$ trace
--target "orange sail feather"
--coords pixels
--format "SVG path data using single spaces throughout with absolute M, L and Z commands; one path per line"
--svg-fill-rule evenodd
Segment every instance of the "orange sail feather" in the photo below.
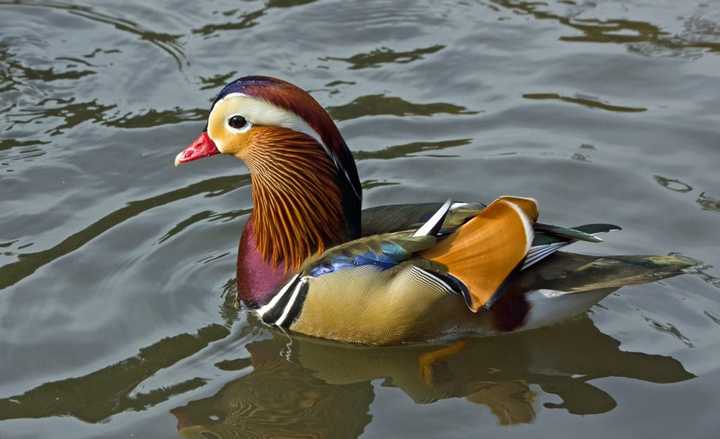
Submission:
M 503 197 L 495 201 L 446 239 L 434 247 L 420 254 L 424 257 L 446 266 L 449 273 L 463 282 L 468 289 L 471 309 L 476 312 L 491 299 L 506 278 L 524 260 L 534 237 L 532 225 L 537 218 L 537 205 L 533 199 L 507 197 Z

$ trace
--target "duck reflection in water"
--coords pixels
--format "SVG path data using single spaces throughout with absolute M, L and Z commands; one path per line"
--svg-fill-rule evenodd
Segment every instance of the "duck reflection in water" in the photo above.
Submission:
M 362 347 L 276 333 L 269 339 L 252 342 L 246 346 L 252 357 L 219 363 L 220 369 L 251 370 L 245 375 L 226 384 L 214 396 L 193 401 L 171 411 L 178 421 L 178 430 L 184 438 L 211 439 L 247 437 L 356 438 L 371 421 L 370 406 L 374 399 L 373 381 L 380 379 L 380 386 L 399 388 L 417 404 L 427 404 L 447 398 L 463 398 L 470 403 L 488 407 L 501 425 L 530 423 L 546 409 L 563 409 L 577 415 L 600 414 L 614 409 L 618 405 L 610 394 L 592 385 L 592 380 L 605 377 L 631 378 L 656 383 L 672 383 L 694 378 L 679 362 L 671 357 L 622 351 L 618 341 L 600 332 L 589 317 L 585 316 L 554 327 L 499 337 L 467 339 L 465 349 L 433 364 L 429 381 L 418 368 L 418 358 L 438 350 L 439 346 Z M 556 395 L 561 402 L 539 404 L 541 393 Z
M 621 351 L 619 341 L 599 332 L 587 314 L 556 326 L 499 337 L 471 338 L 443 346 L 425 344 L 390 347 L 364 347 L 327 341 L 275 331 L 270 339 L 255 341 L 246 346 L 252 357 L 218 364 L 219 368 L 253 371 L 228 383 L 215 395 L 171 410 L 178 420 L 178 430 L 185 438 L 277 437 L 355 438 L 371 422 L 370 405 L 374 399 L 373 381 L 380 379 L 383 386 L 399 388 L 417 404 L 427 404 L 447 398 L 463 398 L 471 403 L 488 407 L 501 425 L 531 423 L 543 409 L 563 409 L 578 415 L 606 413 L 618 405 L 611 395 L 591 384 L 592 380 L 605 377 L 623 377 L 658 383 L 671 383 L 694 378 L 679 361 L 669 357 Z M 525 311 L 510 299 L 522 295 L 523 289 L 538 288 L 566 291 L 584 291 L 587 296 L 609 294 L 623 286 L 643 283 L 680 274 L 684 266 L 672 263 L 674 259 L 635 257 L 598 257 L 559 252 L 542 270 L 529 270 L 516 281 L 506 303 L 498 303 L 501 316 L 508 316 L 508 309 L 519 308 L 521 319 Z M 540 404 L 538 392 L 556 395 L 562 402 Z

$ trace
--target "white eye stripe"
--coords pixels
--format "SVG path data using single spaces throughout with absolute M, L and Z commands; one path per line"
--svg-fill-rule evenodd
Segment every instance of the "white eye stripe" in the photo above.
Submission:
M 216 102 L 210 114 L 210 120 L 217 109 L 222 108 L 222 104 L 225 100 L 233 98 L 239 101 L 237 105 L 242 105 L 242 111 L 224 116 L 228 118 L 224 122 L 227 129 L 233 132 L 243 132 L 229 126 L 228 119 L 234 115 L 239 115 L 245 118 L 249 125 L 259 125 L 274 126 L 286 128 L 306 134 L 314 139 L 327 151 L 327 147 L 322 140 L 321 136 L 301 118 L 295 114 L 274 105 L 266 101 L 249 96 L 242 93 L 230 93 Z M 211 139 L 215 142 L 214 133 L 209 132 Z

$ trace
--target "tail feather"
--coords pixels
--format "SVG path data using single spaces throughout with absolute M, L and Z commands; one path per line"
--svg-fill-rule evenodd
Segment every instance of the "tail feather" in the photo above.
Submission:
M 616 230 L 621 230 L 623 229 L 619 226 L 613 224 L 596 223 L 592 224 L 588 224 L 577 226 L 572 228 L 589 234 L 603 233 L 607 233 Z
M 466 285 L 470 298 L 470 308 L 476 312 L 482 307 L 491 304 L 493 297 L 507 277 L 522 263 L 528 252 L 534 236 L 533 221 L 537 216 L 537 205 L 533 199 L 502 197 L 491 204 L 447 238 L 432 248 L 420 253 L 423 257 L 444 265 L 450 274 Z
M 579 240 L 591 242 L 601 242 L 602 240 L 594 234 L 609 232 L 613 230 L 620 230 L 619 226 L 608 224 L 588 224 L 570 228 L 559 226 L 536 223 L 534 228 L 535 234 L 533 245 L 530 249 L 521 270 L 525 270 L 557 252 L 559 250 Z
M 543 265 L 541 272 L 529 272 L 526 281 L 535 288 L 541 288 L 570 293 L 581 293 L 606 289 L 615 289 L 625 286 L 643 284 L 674 276 L 681 273 L 685 270 L 699 264 L 699 262 L 691 258 L 679 255 L 656 256 L 636 255 L 592 256 L 560 252 L 556 258 Z
M 584 312 L 596 303 L 620 288 L 628 286 L 649 283 L 675 276 L 698 264 L 695 260 L 680 255 L 658 256 L 628 255 L 617 256 L 596 256 L 559 252 L 540 266 L 518 272 L 505 295 L 510 300 L 500 299 L 495 312 L 504 328 L 513 329 L 521 325 L 528 329 L 553 324 Z M 531 311 L 519 319 L 513 317 L 518 314 L 511 310 L 516 303 L 528 303 Z
M 602 239 L 591 233 L 586 232 L 579 228 L 570 228 L 554 225 L 540 223 L 536 223 L 535 228 L 539 231 L 541 231 L 553 236 L 568 240 L 578 240 L 590 242 L 602 242 Z

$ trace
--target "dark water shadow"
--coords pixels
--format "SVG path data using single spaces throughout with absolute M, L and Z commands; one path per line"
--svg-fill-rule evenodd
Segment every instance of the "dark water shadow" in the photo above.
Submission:
M 171 110 L 157 110 L 151 109 L 139 114 L 128 113 L 112 119 L 102 121 L 102 125 L 110 127 L 130 129 L 139 128 L 147 128 L 192 121 L 205 121 L 207 116 L 207 110 L 198 108 L 190 109 L 183 109 L 178 106 Z
M 613 410 L 618 404 L 611 394 L 593 385 L 592 380 L 608 377 L 634 379 L 657 384 L 678 382 L 695 378 L 679 361 L 667 356 L 622 351 L 618 341 L 602 333 L 587 316 L 557 326 L 510 336 L 468 339 L 464 350 L 431 364 L 430 374 L 422 374 L 418 359 L 443 347 L 434 344 L 386 348 L 359 347 L 278 333 L 267 339 L 252 341 L 245 345 L 251 356 L 219 360 L 214 366 L 220 371 L 241 376 L 229 381 L 215 394 L 172 409 L 182 436 L 195 438 L 284 437 L 356 438 L 373 419 L 368 410 L 375 396 L 371 381 L 381 379 L 381 386 L 399 388 L 416 404 L 427 404 L 449 398 L 463 398 L 470 404 L 489 407 L 501 426 L 533 422 L 544 410 L 561 409 L 576 415 L 600 414 Z M 177 395 L 202 387 L 208 381 L 202 377 L 193 377 L 144 393 L 132 393 L 138 385 L 158 372 L 200 352 L 210 344 L 227 338 L 231 333 L 222 325 L 210 325 L 192 334 L 183 334 L 165 339 L 141 349 L 139 354 L 84 376 L 46 383 L 22 394 L 0 399 L 0 420 L 70 416 L 86 422 L 102 422 L 122 412 L 146 410 Z M 241 337 L 268 331 L 251 317 L 250 323 L 241 329 Z M 540 405 L 537 388 L 560 399 Z
M 89 101 L 78 101 L 74 98 L 69 98 L 65 99 L 44 99 L 31 108 L 24 109 L 19 112 L 8 114 L 11 118 L 9 129 L 14 129 L 16 125 L 31 125 L 37 122 L 45 120 L 49 118 L 57 118 L 63 121 L 59 124 L 50 128 L 45 132 L 52 136 L 62 134 L 66 129 L 70 129 L 79 125 L 84 122 L 102 123 L 104 115 L 106 112 L 116 109 L 117 105 L 106 105 L 101 103 L 96 99 Z
M 9 150 L 13 148 L 24 147 L 29 147 L 49 144 L 51 142 L 36 140 L 23 140 L 11 138 L 7 138 L 5 139 L 0 139 L 0 151 Z
M 160 244 L 172 238 L 191 226 L 197 223 L 205 221 L 210 222 L 214 222 L 219 221 L 224 223 L 232 221 L 242 216 L 250 213 L 253 209 L 236 209 L 225 212 L 216 212 L 211 210 L 207 210 L 195 213 L 179 222 L 170 228 L 157 242 Z
M 632 113 L 639 112 L 644 112 L 648 109 L 644 107 L 631 107 L 608 104 L 599 100 L 598 98 L 586 96 L 575 96 L 573 97 L 560 95 L 556 93 L 530 93 L 528 94 L 523 94 L 523 98 L 533 100 L 555 100 L 580 105 L 588 108 L 604 110 L 614 112 L 628 112 Z
M 29 276 L 40 268 L 59 258 L 75 251 L 94 239 L 111 229 L 154 208 L 161 206 L 200 194 L 207 196 L 218 196 L 249 184 L 249 175 L 232 175 L 213 178 L 191 184 L 182 188 L 144 199 L 131 201 L 125 206 L 106 215 L 80 231 L 69 236 L 58 244 L 48 249 L 37 252 L 18 254 L 18 260 L 0 267 L 0 290 L 11 286 Z
M 22 1 L 24 0 L 5 1 L 0 0 L 0 7 L 5 6 L 15 6 L 36 7 L 63 11 L 69 14 L 95 22 L 112 26 L 118 30 L 135 36 L 141 40 L 146 41 L 162 50 L 162 51 L 171 56 L 180 70 L 183 66 L 186 61 L 186 57 L 179 41 L 182 35 L 164 33 L 149 30 L 145 28 L 133 21 L 113 16 L 105 13 L 99 12 L 94 8 L 87 6 L 61 2 Z
M 311 4 L 316 2 L 318 0 L 267 0 L 268 7 L 277 8 L 289 8 Z
M 214 90 L 220 89 L 226 84 L 232 80 L 237 74 L 237 70 L 232 70 L 226 73 L 220 73 L 207 77 L 200 76 L 199 78 L 202 85 L 199 90 Z
M 378 151 L 356 151 L 353 155 L 356 160 L 379 159 L 393 159 L 405 157 L 421 152 L 437 151 L 466 145 L 472 142 L 472 139 L 467 138 L 465 139 L 458 139 L 442 141 L 428 142 L 413 142 L 405 144 L 390 146 Z
M 170 110 L 155 110 L 151 109 L 140 113 L 133 113 L 117 114 L 118 106 L 113 104 L 109 105 L 100 103 L 97 99 L 79 103 L 75 98 L 44 100 L 31 107 L 8 115 L 11 119 L 9 129 L 13 129 L 17 125 L 29 125 L 52 118 L 57 118 L 61 120 L 60 124 L 48 128 L 45 132 L 51 136 L 63 134 L 65 130 L 73 128 L 83 123 L 88 122 L 108 127 L 125 129 L 148 128 L 164 125 L 195 121 L 204 121 L 207 115 L 207 111 L 199 108 L 187 109 L 176 107 Z
M 407 101 L 399 97 L 387 96 L 383 94 L 369 95 L 359 97 L 347 104 L 336 106 L 326 107 L 327 110 L 336 121 L 343 121 L 368 116 L 392 115 L 393 116 L 431 116 L 435 114 L 441 114 L 466 115 L 477 114 L 477 112 L 467 110 L 465 107 L 447 103 L 436 103 L 418 104 Z
M 546 10 L 547 3 L 510 0 L 491 0 L 492 4 L 511 10 L 517 13 L 529 15 L 538 20 L 551 20 L 578 31 L 581 35 L 563 36 L 558 40 L 568 42 L 581 42 L 619 44 L 626 44 L 631 51 L 646 55 L 669 54 L 683 54 L 688 49 L 700 49 L 712 52 L 720 52 L 720 43 L 713 41 L 709 41 L 704 37 L 720 35 L 720 25 L 709 20 L 694 16 L 686 18 L 684 25 L 686 31 L 673 35 L 663 30 L 658 26 L 651 23 L 637 20 L 615 19 L 582 19 L 576 18 L 571 15 L 563 16 Z M 640 47 L 638 43 L 646 44 L 656 49 L 647 50 Z M 588 2 L 591 7 L 595 4 Z
M 385 64 L 392 63 L 403 64 L 422 59 L 425 55 L 434 54 L 447 47 L 443 45 L 433 45 L 433 46 L 406 51 L 395 51 L 386 47 L 381 47 L 370 52 L 357 54 L 347 58 L 335 57 L 324 57 L 319 59 L 322 61 L 342 61 L 350 64 L 349 69 L 354 70 L 369 68 L 377 68 Z
M 264 15 L 268 8 L 264 8 L 243 14 L 240 17 L 223 23 L 209 24 L 203 26 L 192 30 L 193 35 L 194 34 L 202 35 L 206 37 L 225 31 L 235 31 L 250 28 L 258 24 L 258 19 Z
M 61 69 L 57 66 L 42 69 L 26 66 L 16 60 L 15 54 L 11 50 L 7 43 L 0 41 L 0 77 L 0 93 L 3 93 L 18 89 L 17 86 L 29 81 L 38 81 L 49 82 L 67 80 L 80 79 L 86 76 L 96 74 L 94 70 L 87 69 L 83 70 L 65 69 Z M 75 65 L 81 64 L 87 67 L 95 67 L 86 61 L 74 58 L 56 57 L 55 61 L 65 61 Z
M 238 16 L 234 16 L 240 10 L 236 9 L 225 11 L 221 15 L 234 18 L 221 23 L 208 24 L 192 30 L 193 34 L 201 35 L 207 38 L 214 36 L 222 32 L 231 31 L 238 31 L 251 28 L 259 24 L 259 19 L 265 15 L 267 11 L 273 8 L 277 8 L 282 9 L 305 5 L 313 3 L 318 0 L 269 0 L 264 8 L 242 13 Z
M 70 416 L 82 421 L 93 423 L 101 422 L 113 415 L 129 411 L 143 411 L 173 396 L 199 387 L 205 384 L 206 380 L 202 378 L 194 378 L 143 394 L 131 395 L 136 386 L 159 371 L 195 354 L 212 343 L 229 335 L 228 329 L 220 325 L 209 325 L 192 334 L 182 334 L 161 340 L 152 345 L 140 349 L 137 355 L 83 376 L 45 383 L 20 395 L 0 399 L 0 420 L 19 419 L 35 419 L 59 416 Z
M 15 103 L 0 110 L 0 114 L 4 114 L 8 124 L 6 131 L 21 127 L 27 127 L 33 132 L 38 132 L 38 128 L 35 124 L 51 119 L 59 119 L 60 123 L 47 128 L 44 132 L 52 136 L 62 134 L 67 130 L 87 122 L 114 128 L 144 128 L 190 121 L 200 121 L 206 118 L 207 110 L 198 108 L 185 109 L 178 107 L 167 110 L 158 110 L 150 109 L 143 112 L 119 114 L 117 104 L 105 104 L 95 99 L 82 101 L 74 97 L 48 97 L 19 109 Z M 95 70 L 82 70 L 64 69 L 54 66 L 43 69 L 23 65 L 5 44 L 0 43 L 0 69 L 0 92 L 16 91 L 24 93 L 19 86 L 31 89 L 37 84 L 43 84 L 64 80 L 79 80 L 84 76 L 95 74 Z M 73 58 L 61 58 L 72 62 L 92 66 L 86 61 Z M 113 50 L 103 51 L 99 49 L 85 57 L 91 58 L 99 51 L 107 53 Z M 3 139 L 0 150 L 11 148 L 15 145 L 5 146 Z M 0 7 L 6 3 L 0 1 Z

